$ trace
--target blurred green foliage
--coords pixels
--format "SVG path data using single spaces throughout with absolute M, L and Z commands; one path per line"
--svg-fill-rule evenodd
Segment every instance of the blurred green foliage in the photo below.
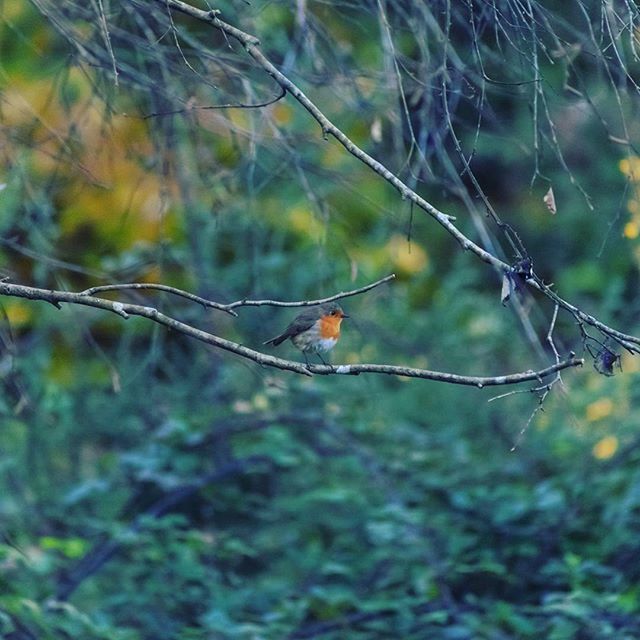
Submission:
M 640 638 L 639 544 L 640 510 L 638 361 L 623 356 L 622 374 L 605 378 L 590 367 L 566 373 L 542 407 L 530 391 L 487 401 L 501 392 L 374 376 L 303 379 L 239 360 L 137 319 L 107 317 L 95 310 L 2 299 L 0 372 L 0 637 L 7 640 L 78 638 L 85 640 L 352 638 L 622 639 Z M 124 68 L 116 88 L 105 57 L 102 72 L 86 63 L 35 6 L 21 1 L 0 3 L 0 184 L 1 266 L 18 283 L 76 290 L 107 282 L 157 281 L 225 302 L 250 296 L 283 299 L 317 298 L 397 272 L 396 282 L 343 303 L 352 318 L 331 358 L 336 362 L 389 362 L 476 375 L 495 375 L 547 365 L 554 356 L 539 357 L 511 308 L 500 305 L 500 280 L 333 141 L 324 141 L 316 123 L 289 97 L 263 109 L 170 113 L 192 97 L 198 104 L 256 103 L 278 94 L 241 52 L 205 26 L 176 15 L 181 54 L 152 20 L 142 29 L 143 3 L 133 3 L 109 16 L 116 59 Z M 540 273 L 571 301 L 627 332 L 638 334 L 639 160 L 610 142 L 597 114 L 611 114 L 635 115 L 622 83 L 579 57 L 573 67 L 556 52 L 542 59 L 545 92 L 536 108 L 550 112 L 559 143 L 541 126 L 539 155 L 533 154 L 532 84 L 518 84 L 530 69 L 511 64 L 486 30 L 477 35 L 489 52 L 486 74 L 506 81 L 487 99 L 480 128 L 470 107 L 479 99 L 474 87 L 453 120 L 479 182 L 499 214 L 518 230 Z M 409 146 L 394 81 L 387 76 L 378 15 L 367 2 L 307 2 L 308 49 L 290 47 L 299 24 L 290 2 L 225 2 L 224 18 L 260 36 L 264 48 L 349 136 L 404 177 L 476 239 L 478 228 L 458 192 L 460 174 L 444 120 L 430 134 L 428 170 L 417 176 L 406 160 Z M 180 319 L 255 348 L 290 320 L 292 312 L 268 308 L 241 309 L 237 320 L 168 296 L 147 294 L 141 299 Z M 522 299 L 542 349 L 553 311 L 546 302 Z M 418 38 L 398 28 L 393 41 L 407 64 L 428 59 Z M 555 333 L 558 349 L 584 351 L 574 322 L 559 316 Z M 420 132 L 420 99 L 407 74 L 407 103 L 417 138 Z M 548 11 L 565 11 L 567 48 L 582 12 L 555 1 Z M 450 36 L 465 66 L 477 64 L 463 33 Z M 564 89 L 585 79 L 598 104 L 590 105 Z M 75 36 L 99 39 L 87 20 L 75 19 L 67 5 Z M 396 26 L 416 3 L 398 2 L 388 16 Z M 550 182 L 559 211 L 552 217 L 541 202 Z M 637 118 L 626 121 L 631 141 L 639 135 Z M 128 46 L 124 34 L 138 30 L 138 46 Z M 155 46 L 174 50 L 166 65 Z M 218 72 L 224 62 L 239 75 Z M 300 357 L 286 344 L 279 353 Z

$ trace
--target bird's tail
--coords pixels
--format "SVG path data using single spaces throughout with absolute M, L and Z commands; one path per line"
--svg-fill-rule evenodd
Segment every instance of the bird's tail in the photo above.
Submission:
M 289 336 L 286 332 L 284 333 L 279 335 L 273 338 L 268 340 L 263 343 L 265 345 L 270 345 L 277 346 L 286 340 Z

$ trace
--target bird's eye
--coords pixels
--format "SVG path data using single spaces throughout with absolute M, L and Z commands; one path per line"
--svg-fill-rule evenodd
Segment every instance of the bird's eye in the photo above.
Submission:
M 333 316 L 337 315 L 337 310 L 336 312 L 335 310 L 331 312 L 332 317 Z

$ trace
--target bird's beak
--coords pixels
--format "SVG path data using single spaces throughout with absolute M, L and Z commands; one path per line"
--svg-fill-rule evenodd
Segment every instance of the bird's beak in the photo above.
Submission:
M 349 318 L 351 317 L 347 314 L 343 312 L 342 313 L 342 319 Z

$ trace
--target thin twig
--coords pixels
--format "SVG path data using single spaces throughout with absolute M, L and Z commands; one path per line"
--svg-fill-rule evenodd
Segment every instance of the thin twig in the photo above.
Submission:
M 391 274 L 381 279 L 357 289 L 339 293 L 322 299 L 288 302 L 284 302 L 273 300 L 241 300 L 222 306 L 224 310 L 230 311 L 235 308 L 245 306 L 263 306 L 286 307 L 300 307 L 318 305 L 361 294 L 396 278 L 395 274 Z
M 529 416 L 523 427 L 520 430 L 510 450 L 512 452 L 518 448 L 534 418 L 538 412 L 544 411 L 544 402 L 555 384 L 559 383 L 563 385 L 562 379 L 560 373 L 560 369 L 558 369 L 554 378 L 551 382 L 545 384 L 528 390 L 516 390 L 495 396 L 489 399 L 488 402 L 504 398 L 516 394 L 528 392 L 538 394 L 538 403 Z M 554 355 L 557 365 L 561 362 L 559 354 L 553 338 L 553 334 L 558 314 L 559 306 L 556 303 L 549 329 L 545 340 L 549 343 Z
M 205 307 L 212 308 L 226 312 L 234 316 L 238 314 L 230 310 L 227 306 L 201 297 L 177 288 L 166 285 L 153 283 L 122 283 L 120 284 L 114 284 L 95 286 L 78 293 L 79 296 L 92 296 L 96 293 L 101 292 L 121 290 L 155 290 L 162 291 L 176 295 L 198 303 Z
M 103 4 L 103 0 L 97 0 L 94 4 L 99 17 L 98 20 L 105 44 L 106 49 L 110 57 L 115 86 L 118 87 L 119 83 L 118 81 L 119 73 L 118 67 L 112 45 Z
M 607 325 L 573 305 L 559 296 L 547 285 L 543 281 L 536 277 L 537 288 L 559 306 L 573 315 L 578 323 L 583 322 L 597 329 L 617 342 L 631 353 L 640 354 L 640 337 L 625 334 Z M 527 283 L 532 283 L 528 279 Z
M 354 290 L 344 291 L 322 299 L 286 302 L 273 300 L 251 300 L 245 299 L 226 304 L 215 302 L 177 288 L 166 285 L 153 283 L 126 283 L 95 286 L 82 291 L 77 295 L 90 296 L 100 292 L 122 290 L 159 290 L 179 296 L 198 303 L 206 307 L 223 311 L 237 317 L 237 313 L 233 309 L 239 307 L 250 306 L 299 307 L 318 305 L 361 294 L 396 278 L 395 274 L 391 274 L 379 280 Z
M 184 108 L 162 112 L 153 113 L 142 116 L 144 120 L 156 117 L 161 117 L 180 114 L 181 113 L 189 113 L 193 111 L 200 110 L 238 109 L 252 109 L 263 108 L 279 101 L 286 96 L 286 90 L 281 87 L 281 91 L 276 97 L 260 103 L 249 104 L 241 103 L 230 103 L 218 105 L 192 106 L 188 106 Z
M 556 362 L 558 362 L 560 358 L 555 343 L 553 339 L 553 334 L 558 314 L 559 306 L 557 302 L 554 307 L 554 310 L 551 323 L 547 334 L 546 339 L 552 350 L 556 359 Z

